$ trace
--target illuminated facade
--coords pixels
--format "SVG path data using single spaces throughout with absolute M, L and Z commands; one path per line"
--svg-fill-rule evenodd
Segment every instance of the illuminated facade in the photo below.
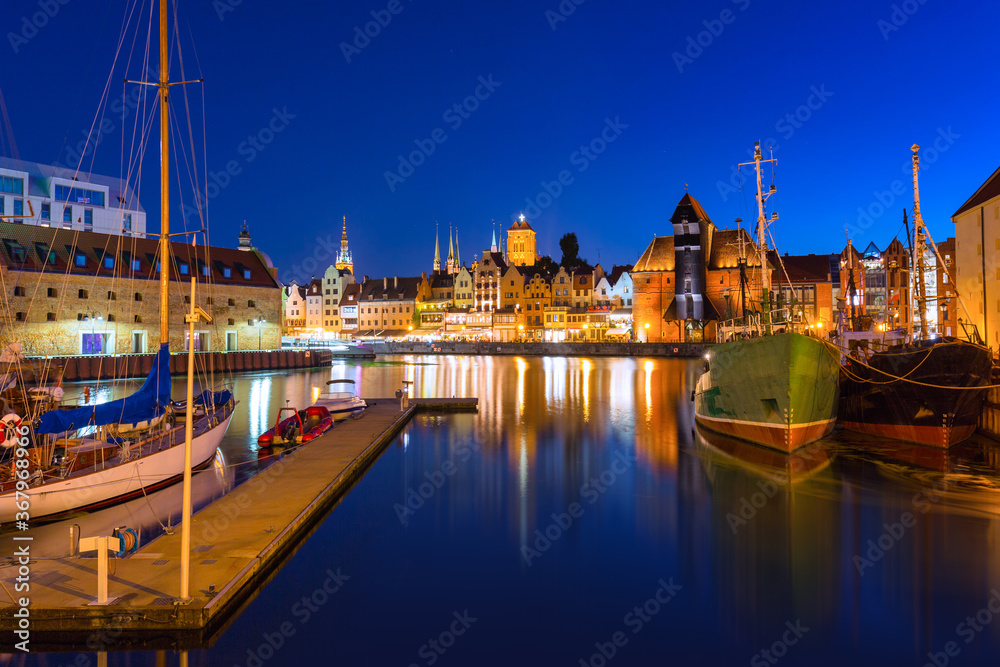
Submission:
M 522 214 L 507 231 L 507 247 L 506 260 L 509 265 L 521 267 L 533 267 L 538 259 L 536 240 L 536 234 Z

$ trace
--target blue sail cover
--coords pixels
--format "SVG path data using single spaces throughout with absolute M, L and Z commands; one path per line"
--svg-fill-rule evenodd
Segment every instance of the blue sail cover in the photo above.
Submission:
M 167 343 L 162 343 L 156 355 L 150 373 L 138 391 L 126 397 L 94 406 L 85 406 L 70 410 L 52 410 L 41 415 L 41 424 L 36 432 L 40 434 L 61 433 L 86 427 L 92 425 L 103 425 L 115 423 L 136 423 L 152 419 L 163 413 L 166 405 L 170 402 L 170 392 L 169 351 Z

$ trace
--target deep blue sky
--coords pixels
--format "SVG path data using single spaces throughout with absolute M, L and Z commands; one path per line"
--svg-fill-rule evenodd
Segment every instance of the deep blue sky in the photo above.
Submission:
M 667 221 L 687 185 L 720 228 L 753 217 L 753 196 L 719 192 L 756 140 L 777 142 L 776 234 L 781 251 L 826 253 L 841 250 L 849 222 L 857 245 L 886 245 L 900 228 L 901 208 L 913 205 L 906 166 L 911 143 L 947 149 L 925 154 L 921 183 L 923 213 L 936 240 L 954 234 L 948 217 L 1000 163 L 994 68 L 999 8 L 991 1 L 908 0 L 892 25 L 894 2 L 851 0 L 836 3 L 730 0 L 691 2 L 617 2 L 586 0 L 552 30 L 558 0 L 526 0 L 514 3 L 399 0 L 402 10 L 348 63 L 341 47 L 389 1 L 269 3 L 232 0 L 181 1 L 178 12 L 187 79 L 203 76 L 208 169 L 218 173 L 233 159 L 242 171 L 209 202 L 212 243 L 231 246 L 245 218 L 257 245 L 272 257 L 282 277 L 306 277 L 302 262 L 314 256 L 317 237 L 338 241 L 341 216 L 346 215 L 358 274 L 412 275 L 431 268 L 435 219 L 441 223 L 443 246 L 449 222 L 457 226 L 465 262 L 489 244 L 492 218 L 501 229 L 565 169 L 574 181 L 533 219 L 541 252 L 559 256 L 558 237 L 576 231 L 583 257 L 605 264 L 633 262 L 653 235 L 671 233 Z M 20 158 L 42 162 L 66 162 L 66 146 L 79 142 L 94 117 L 112 66 L 127 2 L 67 2 L 30 40 L 12 45 L 9 32 L 22 33 L 22 17 L 38 11 L 38 0 L 5 0 L 2 88 Z M 384 175 L 439 127 L 447 139 L 392 192 Z M 122 121 L 109 112 L 113 129 L 98 149 L 94 170 L 120 174 Z M 608 118 L 628 125 L 588 167 L 574 152 L 600 135 Z M 141 198 L 156 229 L 159 210 L 154 142 L 147 153 Z M 490 77 L 500 84 L 456 129 L 456 115 L 443 115 Z M 240 144 L 271 122 L 274 108 L 295 115 L 261 152 Z M 885 197 L 889 211 L 858 227 L 859 207 L 879 212 L 877 192 L 889 191 L 896 180 L 906 188 L 902 196 Z M 110 95 L 121 97 L 123 76 L 140 77 L 140 66 L 124 67 L 128 46 L 114 69 Z M 198 153 L 202 153 L 202 92 L 194 87 L 190 101 Z M 795 127 L 782 119 L 810 101 L 813 90 L 825 91 L 806 121 Z M 701 33 L 702 53 L 678 67 L 676 60 Z M 145 41 L 145 23 L 132 56 L 138 60 Z M 185 117 L 178 88 L 174 110 Z M 123 122 L 130 138 L 135 113 Z M 2 152 L 12 151 L 5 128 Z M 714 23 L 726 9 L 730 24 Z

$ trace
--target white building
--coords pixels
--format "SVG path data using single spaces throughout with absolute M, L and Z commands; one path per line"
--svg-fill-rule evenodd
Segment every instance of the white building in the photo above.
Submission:
M 342 318 L 339 312 L 339 304 L 347 286 L 355 283 L 355 278 L 350 270 L 331 265 L 326 270 L 322 279 L 323 297 L 321 325 L 325 332 L 339 334 L 343 327 Z
M 284 316 L 283 334 L 288 335 L 297 335 L 306 323 L 306 289 L 293 281 L 283 288 Z
M 119 178 L 98 175 L 4 157 L 0 159 L 0 215 L 13 222 L 40 226 L 123 235 L 143 235 L 146 231 L 146 215 L 131 187 Z
M 321 279 L 313 278 L 306 290 L 306 319 L 305 326 L 309 333 L 313 333 L 320 334 L 323 326 L 323 291 Z

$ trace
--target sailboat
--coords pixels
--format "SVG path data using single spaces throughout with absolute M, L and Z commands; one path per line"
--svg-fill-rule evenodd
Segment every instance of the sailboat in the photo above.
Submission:
M 774 162 L 773 158 L 764 161 L 758 141 L 755 147 L 753 164 L 756 172 L 758 218 L 757 232 L 762 281 L 761 312 L 752 316 L 744 313 L 739 327 L 719 327 L 719 342 L 709 352 L 706 372 L 699 378 L 694 394 L 696 420 L 702 427 L 784 452 L 791 452 L 825 436 L 833 429 L 837 418 L 839 366 L 836 356 L 828 350 L 824 341 L 798 332 L 803 323 L 790 320 L 779 310 L 771 312 L 771 288 L 767 242 L 767 218 L 764 211 L 765 200 L 776 191 L 774 185 L 765 195 L 761 182 L 761 164 Z M 772 214 L 771 220 L 777 220 L 777 214 Z
M 167 25 L 166 0 L 160 0 L 160 68 L 158 85 L 160 105 L 161 207 L 162 214 L 158 253 L 160 260 L 160 346 L 149 373 L 140 389 L 129 396 L 100 405 L 48 410 L 35 419 L 30 415 L 4 415 L 5 431 L 14 431 L 17 436 L 6 450 L 6 459 L 0 466 L 0 522 L 52 520 L 67 513 L 98 508 L 122 502 L 179 481 L 185 474 L 185 429 L 191 428 L 190 464 L 194 469 L 210 464 L 231 421 L 236 404 L 230 391 L 206 390 L 191 403 L 192 422 L 185 421 L 189 406 L 173 403 L 170 396 L 168 295 L 170 262 L 169 187 L 169 139 Z M 18 467 L 18 461 L 27 461 L 27 467 Z M 195 282 L 192 276 L 192 303 Z
M 909 341 L 874 353 L 865 360 L 849 357 L 844 359 L 840 406 L 840 425 L 850 430 L 947 449 L 965 440 L 975 431 L 993 370 L 991 350 L 979 343 L 950 337 L 940 337 L 931 332 L 926 317 L 928 299 L 925 290 L 925 258 L 928 240 L 937 254 L 920 212 L 918 178 L 919 164 L 918 145 L 911 146 L 914 195 L 914 261 L 909 264 L 917 268 L 909 283 L 919 315 L 919 330 L 913 334 L 913 317 L 908 318 Z

